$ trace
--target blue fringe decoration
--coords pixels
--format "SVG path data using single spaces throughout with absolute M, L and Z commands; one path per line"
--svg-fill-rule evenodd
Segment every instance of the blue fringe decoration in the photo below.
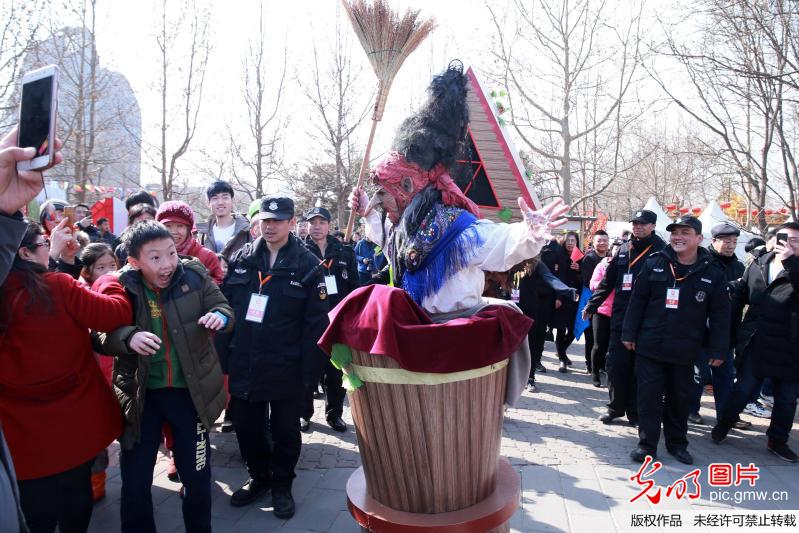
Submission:
M 476 224 L 477 218 L 465 210 L 450 226 L 433 248 L 415 272 L 405 272 L 402 279 L 402 287 L 411 297 L 415 302 L 421 306 L 423 299 L 439 291 L 446 281 L 456 273 L 466 267 L 479 249 L 484 243 L 477 231 Z

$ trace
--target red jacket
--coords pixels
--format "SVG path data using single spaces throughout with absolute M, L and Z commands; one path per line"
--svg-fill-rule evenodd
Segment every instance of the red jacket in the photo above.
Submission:
M 221 285 L 224 279 L 224 275 L 218 258 L 216 254 L 210 250 L 204 247 L 194 238 L 190 236 L 190 241 L 186 244 L 184 248 L 178 251 L 179 255 L 193 257 L 198 259 L 208 271 L 211 277 L 217 285 Z
M 100 367 L 101 371 L 109 386 L 113 388 L 112 375 L 114 357 L 109 355 L 105 355 L 94 352 L 95 357 Z M 91 284 L 86 281 L 83 277 L 79 277 L 77 281 L 80 286 L 90 291 L 92 290 Z
M 93 354 L 89 330 L 110 331 L 132 323 L 132 309 L 122 288 L 106 295 L 87 291 L 68 275 L 56 273 L 43 274 L 53 301 L 53 312 L 47 313 L 38 301 L 30 312 L 26 309 L 30 299 L 23 286 L 20 274 L 12 272 L 2 288 L 2 301 L 12 306 L 12 322 L 4 336 L 0 335 L 0 418 L 19 480 L 26 480 L 57 474 L 89 461 L 122 433 L 123 419 L 118 402 L 102 375 Z

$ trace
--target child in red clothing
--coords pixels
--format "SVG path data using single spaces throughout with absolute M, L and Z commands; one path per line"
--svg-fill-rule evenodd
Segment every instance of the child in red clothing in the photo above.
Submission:
M 118 264 L 113 251 L 108 244 L 98 242 L 87 245 L 81 252 L 80 259 L 83 266 L 78 283 L 90 290 L 94 282 L 103 275 L 118 270 Z M 91 469 L 91 476 L 93 499 L 96 502 L 105 497 L 106 472 L 109 462 L 109 455 L 106 448 L 96 456 Z M 101 355 L 94 353 L 103 374 L 110 388 L 112 384 L 111 380 L 113 365 L 113 357 Z

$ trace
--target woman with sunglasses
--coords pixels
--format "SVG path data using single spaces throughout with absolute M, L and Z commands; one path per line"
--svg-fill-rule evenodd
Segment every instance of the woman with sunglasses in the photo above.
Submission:
M 124 293 L 104 295 L 88 291 L 67 274 L 48 272 L 49 245 L 39 224 L 27 220 L 27 227 L 7 278 L 0 289 L 0 418 L 16 470 L 23 512 L 31 532 L 53 532 L 57 525 L 62 532 L 87 531 L 92 511 L 91 463 L 96 455 L 120 435 L 123 425 L 119 405 L 103 377 L 93 355 L 89 330 L 110 331 L 132 322 L 132 310 Z

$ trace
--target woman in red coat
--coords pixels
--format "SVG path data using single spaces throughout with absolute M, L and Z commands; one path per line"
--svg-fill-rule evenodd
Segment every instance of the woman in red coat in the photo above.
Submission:
M 89 469 L 95 456 L 122 433 L 123 415 L 94 358 L 89 330 L 111 331 L 132 322 L 132 310 L 124 293 L 103 295 L 87 291 L 68 275 L 48 272 L 48 244 L 39 225 L 30 221 L 8 277 L 0 291 L 0 418 L 16 470 L 23 512 L 32 532 L 53 532 L 57 524 L 62 532 L 87 531 L 93 503 Z

